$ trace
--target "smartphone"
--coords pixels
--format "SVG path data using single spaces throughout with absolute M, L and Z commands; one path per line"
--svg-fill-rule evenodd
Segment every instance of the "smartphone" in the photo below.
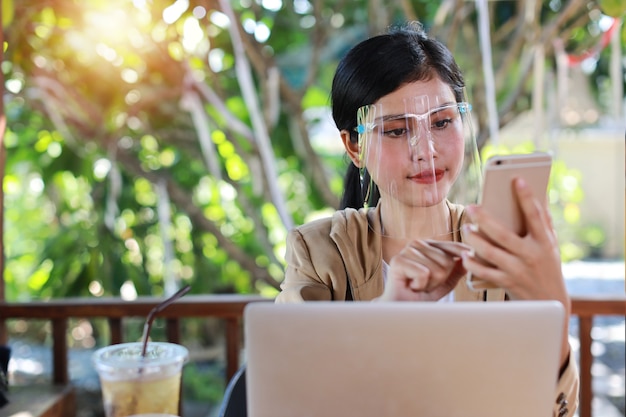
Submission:
M 523 215 L 515 194 L 513 180 L 518 177 L 522 177 L 543 205 L 547 197 L 547 190 L 552 164 L 552 156 L 544 151 L 527 154 L 496 155 L 487 160 L 484 171 L 484 178 L 480 204 L 484 209 L 511 230 L 521 236 L 526 235 L 526 227 Z M 469 287 L 475 289 L 494 288 L 478 279 L 468 276 L 467 282 Z
M 521 236 L 526 233 L 526 226 L 524 222 L 522 212 L 515 196 L 513 180 L 518 177 L 524 178 L 536 197 L 544 204 L 547 197 L 547 189 L 552 163 L 552 158 L 550 154 L 542 152 L 526 154 L 497 155 L 490 158 L 485 164 L 483 188 L 480 203 L 484 209 L 495 217 L 511 230 Z

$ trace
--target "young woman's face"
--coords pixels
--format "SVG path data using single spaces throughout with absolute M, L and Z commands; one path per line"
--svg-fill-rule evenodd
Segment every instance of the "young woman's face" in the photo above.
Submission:
M 393 198 L 408 206 L 423 207 L 435 205 L 445 199 L 462 169 L 464 154 L 464 136 L 463 121 L 454 94 L 449 86 L 437 77 L 427 81 L 418 81 L 403 85 L 399 89 L 379 99 L 369 111 L 369 121 L 362 156 L 373 181 L 378 185 L 382 198 Z

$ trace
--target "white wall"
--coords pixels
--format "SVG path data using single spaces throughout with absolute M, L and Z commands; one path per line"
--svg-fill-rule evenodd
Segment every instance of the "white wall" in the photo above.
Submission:
M 564 162 L 568 168 L 575 169 L 581 172 L 584 198 L 580 205 L 582 225 L 601 225 L 608 237 L 602 256 L 609 258 L 624 258 L 625 221 L 625 143 L 626 125 L 622 123 L 610 123 L 611 126 L 606 128 L 562 129 L 550 139 L 542 138 L 541 148 L 549 147 L 554 151 L 556 157 Z M 508 146 L 532 140 L 532 124 L 530 114 L 525 114 L 501 131 L 500 142 Z
M 604 250 L 604 257 L 624 257 L 625 219 L 624 203 L 625 199 L 625 144 L 624 129 L 620 134 L 616 132 L 604 132 L 597 130 L 586 130 L 579 132 L 565 132 L 558 138 L 558 157 L 563 160 L 568 167 L 579 170 L 582 174 L 582 186 L 585 197 L 581 205 L 581 216 L 584 224 L 598 224 L 602 226 L 607 234 L 607 241 Z

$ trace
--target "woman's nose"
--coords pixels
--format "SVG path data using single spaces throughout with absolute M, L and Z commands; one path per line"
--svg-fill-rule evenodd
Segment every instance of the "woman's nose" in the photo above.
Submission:
M 433 158 L 436 152 L 434 146 L 434 139 L 429 129 L 424 128 L 422 126 L 415 130 L 413 136 L 409 140 L 411 156 L 414 161 L 429 159 Z

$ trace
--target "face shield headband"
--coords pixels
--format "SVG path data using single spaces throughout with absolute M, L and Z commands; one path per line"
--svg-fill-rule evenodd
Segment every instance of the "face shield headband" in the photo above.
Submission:
M 481 166 L 471 118 L 471 105 L 466 102 L 454 102 L 439 96 L 419 96 L 391 103 L 366 105 L 357 110 L 357 129 L 359 136 L 359 155 L 364 206 L 370 211 L 379 203 L 382 228 L 376 231 L 386 236 L 399 239 L 432 238 L 445 240 L 449 234 L 458 232 L 459 223 L 451 218 L 448 203 L 465 204 L 476 202 L 481 184 Z

